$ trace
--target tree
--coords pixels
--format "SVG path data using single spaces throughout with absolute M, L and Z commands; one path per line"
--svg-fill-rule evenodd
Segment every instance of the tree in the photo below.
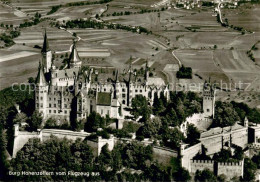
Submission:
M 180 123 L 179 122 L 176 111 L 175 112 L 174 108 L 170 107 L 169 110 L 168 108 L 165 116 L 165 119 L 167 122 L 169 126 L 174 126 L 172 127 L 179 126 Z
M 141 95 L 136 95 L 135 98 L 132 99 L 132 108 L 130 112 L 134 117 L 136 119 L 140 116 L 142 116 L 142 120 L 145 122 L 146 120 L 147 122 L 150 117 L 151 113 L 151 109 L 146 98 L 147 97 L 145 97 Z
M 37 131 L 37 129 L 40 129 L 43 119 L 41 113 L 37 112 L 39 111 L 34 111 L 32 115 L 29 119 L 28 121 L 29 127 L 30 130 L 33 131 Z
M 18 123 L 19 124 L 27 121 L 28 119 L 28 118 L 25 113 L 20 112 L 22 113 L 17 113 L 13 121 L 14 124 Z
M 235 122 L 240 121 L 240 119 L 232 104 L 231 103 L 223 102 L 216 102 L 215 117 L 213 125 L 217 127 L 218 126 L 220 127 L 231 126 L 235 124 Z
M 105 128 L 105 122 L 104 118 L 102 118 L 100 114 L 95 112 L 93 112 L 88 116 L 87 121 L 85 124 L 85 128 L 84 130 L 88 132 L 92 132 L 97 131 L 98 128 Z
M 187 132 L 187 136 L 186 143 L 191 144 L 189 145 L 194 145 L 198 143 L 199 142 L 200 134 L 200 133 L 196 127 L 192 124 L 188 124 Z
M 213 172 L 208 169 L 204 169 L 203 171 L 197 170 L 195 174 L 195 181 L 202 182 L 217 182 L 217 179 Z
M 3 125 L 4 124 L 0 123 L 0 178 L 1 182 L 2 180 L 4 181 L 7 177 L 7 175 L 9 164 L 7 160 L 6 151 L 7 144 L 6 137 L 4 131 Z
M 161 122 L 160 118 L 156 117 L 157 118 L 149 119 L 143 126 L 142 125 L 139 129 L 136 134 L 138 135 L 136 136 L 143 136 L 145 138 L 151 138 L 156 137 L 156 134 L 157 136 L 159 130 L 161 127 Z
M 244 161 L 244 172 L 243 181 L 254 181 L 255 179 L 255 174 L 257 169 L 257 165 L 250 159 L 249 158 L 245 158 Z
M 192 180 L 191 179 L 191 177 L 188 171 L 185 169 L 181 167 L 175 174 L 174 172 L 174 178 L 176 181 L 180 181 L 184 182 Z
M 214 154 L 213 159 L 214 160 L 218 162 L 227 162 L 231 160 L 232 159 L 232 155 L 230 150 L 225 149 L 221 149 L 221 151 L 217 153 Z

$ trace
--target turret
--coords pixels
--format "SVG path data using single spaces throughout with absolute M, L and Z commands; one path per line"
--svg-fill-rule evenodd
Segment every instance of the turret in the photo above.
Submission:
M 41 52 L 42 53 L 43 61 L 43 67 L 44 73 L 50 72 L 49 71 L 51 67 L 52 61 L 52 53 L 49 47 L 49 46 L 46 30 L 45 31 L 44 36 L 44 40 Z
M 39 112 L 43 114 L 43 118 L 45 118 L 47 113 L 47 104 L 48 84 L 46 81 L 43 71 L 42 65 L 43 64 L 39 63 L 38 74 L 36 79 L 35 96 L 35 109 L 39 111 Z
M 69 59 L 69 66 L 68 64 L 69 68 L 79 67 L 77 68 L 81 67 L 82 62 L 78 54 L 76 47 L 76 43 L 74 40 L 72 49 Z
M 210 83 L 205 82 L 203 89 L 203 111 L 205 115 L 205 116 L 214 118 L 215 110 L 215 95 L 216 91 L 213 85 Z

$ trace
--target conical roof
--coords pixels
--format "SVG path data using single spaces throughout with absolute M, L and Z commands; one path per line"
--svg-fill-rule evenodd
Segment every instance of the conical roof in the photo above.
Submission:
M 48 52 L 50 50 L 48 41 L 47 36 L 46 30 L 45 29 L 44 40 L 41 52 L 44 53 Z
M 38 74 L 36 80 L 36 84 L 40 86 L 46 86 L 47 84 L 43 71 L 41 63 L 39 62 Z
M 76 44 L 75 41 L 74 41 L 71 53 L 69 59 L 69 63 L 73 63 L 80 62 L 81 61 L 76 48 Z

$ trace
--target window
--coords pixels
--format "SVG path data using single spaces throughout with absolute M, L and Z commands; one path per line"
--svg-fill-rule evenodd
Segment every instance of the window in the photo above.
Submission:
M 67 104 L 65 104 L 64 107 L 67 108 Z
M 210 109 L 207 109 L 207 112 L 210 112 Z
M 123 100 L 122 103 L 125 104 L 125 100 Z
M 135 92 L 138 92 L 138 90 L 135 90 Z
M 110 113 L 108 109 L 107 112 L 108 117 Z
M 125 92 L 125 89 L 123 87 L 122 92 Z
M 49 99 L 50 102 L 52 100 L 50 96 Z
M 40 107 L 43 108 L 43 104 L 41 102 Z
M 103 113 L 103 109 L 101 109 L 101 116 Z
M 54 113 L 56 113 L 56 110 L 54 110 Z
M 56 101 L 56 98 L 54 98 L 54 101 Z
M 104 92 L 106 92 L 106 88 L 104 88 Z
M 38 102 L 36 105 L 36 108 L 40 107 L 39 106 Z
M 142 90 L 140 90 L 140 93 L 142 93 Z
M 56 107 L 56 104 L 54 104 L 54 107 Z
M 51 110 L 49 110 L 49 113 L 51 113 Z
M 66 113 L 64 114 L 67 114 L 67 110 L 63 111 Z
M 37 95 L 36 100 L 38 100 L 38 96 Z
M 122 97 L 125 98 L 127 96 L 124 94 L 122 94 Z
M 50 103 L 49 106 L 50 107 L 52 107 Z
M 40 97 L 40 100 L 43 100 L 43 97 Z

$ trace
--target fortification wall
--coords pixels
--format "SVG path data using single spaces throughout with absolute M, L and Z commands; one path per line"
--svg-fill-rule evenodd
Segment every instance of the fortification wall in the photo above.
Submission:
M 19 125 L 14 125 L 14 139 L 13 152 L 12 157 L 15 158 L 18 151 L 22 149 L 24 145 L 28 142 L 29 139 L 34 138 L 38 138 L 42 141 L 45 141 L 50 138 L 51 135 L 55 136 L 59 138 L 66 138 L 74 141 L 78 138 L 85 139 L 86 135 L 87 136 L 91 134 L 84 132 L 77 132 L 66 130 L 48 129 L 44 129 L 38 132 L 31 132 L 23 131 L 19 131 Z
M 41 129 L 42 135 L 42 140 L 45 141 L 49 139 L 51 135 L 55 136 L 62 139 L 63 138 L 65 138 L 75 141 L 77 138 L 86 139 L 84 138 L 90 135 L 90 133 L 84 132 L 77 132 L 66 130 L 49 129 L 43 129 L 42 131 Z
M 184 145 L 181 146 L 181 151 L 180 153 L 182 158 L 181 159 L 181 163 L 182 167 L 186 168 L 189 171 L 191 171 L 190 161 L 198 152 L 202 152 L 201 151 L 202 146 L 201 143 L 199 143 L 195 145 L 187 148 L 186 149 Z
M 213 135 L 215 136 L 211 136 L 206 138 L 201 138 L 200 140 L 203 145 L 207 148 L 207 152 L 206 153 L 207 155 L 211 155 L 215 153 L 220 151 L 222 147 L 222 136 L 220 135 Z
M 13 150 L 12 157 L 15 158 L 18 151 L 22 149 L 25 144 L 30 140 L 28 139 L 35 138 L 39 138 L 41 141 L 41 134 L 37 132 L 32 132 L 34 133 L 21 131 L 17 131 L 15 132 L 16 134 L 14 138 Z
M 169 163 L 172 157 L 176 157 L 178 156 L 178 152 L 174 150 L 168 148 L 155 146 L 153 148 L 153 155 L 156 160 L 160 163 L 166 164 Z
M 189 117 L 186 119 L 187 123 L 190 123 L 195 125 L 198 129 L 203 131 L 209 128 L 210 125 L 212 124 L 213 120 L 208 118 L 205 118 L 205 115 L 202 113 L 196 113 L 194 114 L 190 117 Z
M 103 146 L 107 144 L 108 144 L 108 150 L 112 151 L 114 147 L 115 143 L 115 137 L 113 135 L 108 139 L 103 139 L 102 137 L 98 137 L 98 139 L 96 140 L 87 140 L 87 144 L 93 149 L 93 152 L 94 156 L 99 156 L 101 152 Z
M 191 168 L 190 172 L 194 174 L 195 174 L 197 170 L 203 170 L 207 168 L 208 169 L 211 171 L 214 171 L 214 161 L 212 160 L 191 160 L 190 163 L 190 167 L 191 165 L 190 170 Z
M 232 143 L 243 148 L 245 148 L 247 146 L 248 142 L 248 128 L 247 127 L 240 130 L 232 131 Z
M 243 171 L 244 163 L 244 159 L 243 161 L 237 162 L 229 162 L 223 163 L 219 162 L 218 164 L 217 173 L 217 175 L 225 174 L 223 175 L 227 176 L 227 180 L 229 180 L 236 176 L 238 177 L 242 176 L 243 178 Z

